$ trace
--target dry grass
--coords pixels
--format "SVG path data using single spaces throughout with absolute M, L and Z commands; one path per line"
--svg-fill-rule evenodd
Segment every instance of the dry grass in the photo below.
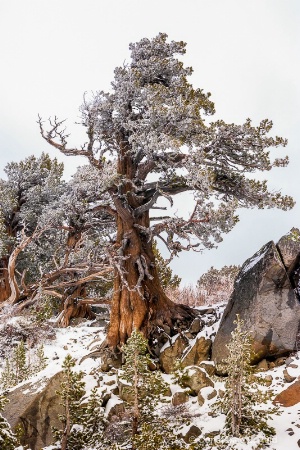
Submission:
M 202 290 L 192 285 L 188 285 L 186 286 L 177 288 L 169 289 L 168 288 L 166 292 L 169 298 L 176 303 L 183 304 L 192 307 L 206 306 L 228 301 L 231 294 L 231 290 L 229 291 L 220 290 L 216 289 L 213 293 Z

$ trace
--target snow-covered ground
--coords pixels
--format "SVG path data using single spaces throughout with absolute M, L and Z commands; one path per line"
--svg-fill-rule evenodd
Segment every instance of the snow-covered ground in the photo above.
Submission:
M 85 373 L 84 380 L 86 384 L 87 396 L 94 386 L 98 386 L 99 392 L 105 389 L 113 390 L 116 386 L 116 373 L 112 372 L 106 374 L 102 373 L 100 383 L 97 374 L 100 364 L 100 360 L 96 358 L 84 358 L 98 347 L 105 338 L 104 328 L 99 326 L 93 321 L 85 321 L 78 325 L 62 329 L 55 329 L 56 338 L 44 342 L 44 349 L 45 355 L 48 359 L 46 368 L 23 383 L 26 387 L 24 395 L 33 389 L 43 389 L 48 379 L 60 371 L 65 357 L 69 354 L 78 361 L 77 369 Z M 280 414 L 273 417 L 271 424 L 276 430 L 276 434 L 269 448 L 276 450 L 295 450 L 300 447 L 300 403 L 290 407 L 279 407 Z M 201 394 L 205 400 L 203 406 L 199 406 L 197 397 L 190 397 L 187 406 L 192 416 L 192 422 L 201 429 L 204 434 L 219 430 L 223 427 L 225 418 L 222 414 L 217 417 L 210 416 L 211 405 L 217 398 L 207 399 L 213 388 L 209 387 L 201 390 Z M 288 367 L 284 364 L 273 369 L 261 373 L 262 377 L 272 375 L 272 385 L 267 389 L 272 389 L 275 395 L 288 387 L 290 384 L 284 381 L 284 370 Z M 288 366 L 289 375 L 300 379 L 300 352 L 292 357 L 292 366 Z M 201 331 L 195 339 L 217 332 L 217 323 Z M 172 394 L 181 389 L 178 385 L 174 384 L 171 375 L 163 374 L 163 378 L 169 383 Z M 120 401 L 116 395 L 112 394 L 106 406 L 106 414 L 113 405 Z M 215 391 L 224 390 L 224 381 L 220 378 L 215 380 Z M 255 441 L 235 447 L 241 450 L 249 450 L 254 448 Z M 179 430 L 183 435 L 187 430 L 183 428 Z M 17 321 L 14 317 L 10 320 Z M 220 306 L 220 314 L 222 309 Z

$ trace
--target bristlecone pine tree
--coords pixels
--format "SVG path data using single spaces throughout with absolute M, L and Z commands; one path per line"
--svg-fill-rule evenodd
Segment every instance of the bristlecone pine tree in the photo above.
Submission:
M 25 282 L 25 278 L 20 276 L 15 272 L 22 272 L 26 268 L 27 276 L 32 272 L 37 256 L 27 255 L 26 267 L 17 258 L 34 239 L 41 235 L 41 229 L 38 225 L 43 209 L 50 203 L 55 201 L 62 192 L 60 188 L 62 182 L 63 164 L 58 163 L 56 159 L 51 160 L 49 155 L 43 153 L 40 157 L 31 156 L 20 162 L 12 162 L 6 165 L 4 170 L 7 180 L 0 179 L 0 302 L 5 301 L 10 304 L 14 304 L 19 301 Z M 47 257 L 44 250 L 43 258 Z M 21 287 L 20 278 L 22 278 L 22 289 Z
M 254 448 L 264 448 L 270 441 L 275 432 L 274 428 L 269 425 L 267 421 L 271 418 L 271 414 L 275 414 L 279 411 L 277 407 L 272 406 L 271 401 L 272 391 L 262 390 L 263 380 L 254 374 L 253 368 L 250 364 L 251 356 L 251 348 L 252 338 L 249 332 L 244 329 L 244 323 L 237 314 L 236 327 L 232 334 L 231 340 L 227 346 L 229 351 L 226 367 L 228 373 L 228 377 L 225 384 L 226 389 L 224 397 L 217 402 L 214 408 L 216 413 L 222 413 L 226 415 L 225 429 L 220 438 L 216 443 L 216 449 L 227 449 L 230 438 L 239 438 L 246 443 L 252 440 L 256 443 Z M 230 448 L 235 448 L 233 439 Z M 241 442 L 236 441 L 238 449 Z
M 205 122 L 204 116 L 214 114 L 215 110 L 209 94 L 191 85 L 188 80 L 193 68 L 184 66 L 177 56 L 185 53 L 185 42 L 167 42 L 167 34 L 160 33 L 152 39 L 144 39 L 130 45 L 131 61 L 115 69 L 111 92 L 98 91 L 90 100 L 85 98 L 82 107 L 82 125 L 86 128 L 87 142 L 75 148 L 68 148 L 68 137 L 63 124 L 54 117 L 47 132 L 40 117 L 39 122 L 42 136 L 50 144 L 67 155 L 84 155 L 93 167 L 89 170 L 98 172 L 101 181 L 95 206 L 115 219 L 117 232 L 114 245 L 107 246 L 109 257 L 115 271 L 115 277 L 108 342 L 109 347 L 116 349 L 125 342 L 135 328 L 147 336 L 159 325 L 165 323 L 173 329 L 179 322 L 189 322 L 194 316 L 192 310 L 186 306 L 175 304 L 166 296 L 159 280 L 152 246 L 153 238 L 157 238 L 166 244 L 172 256 L 183 250 L 210 248 L 222 240 L 221 235 L 230 231 L 238 220 L 236 213 L 237 207 L 279 208 L 286 210 L 294 206 L 291 197 L 268 191 L 266 182 L 253 179 L 253 172 L 268 171 L 274 167 L 287 166 L 287 158 L 271 160 L 269 147 L 286 146 L 286 140 L 279 137 L 272 138 L 268 134 L 272 127 L 272 122 L 265 119 L 256 128 L 248 118 L 243 125 L 228 124 L 221 120 Z M 165 209 L 166 201 L 173 202 L 172 196 L 189 191 L 194 194 L 194 206 L 189 218 L 174 216 L 151 217 L 150 213 L 154 208 Z
M 17 440 L 12 431 L 9 424 L 6 419 L 2 416 L 1 412 L 2 412 L 5 405 L 8 401 L 4 396 L 0 394 L 0 448 L 3 450 L 13 450 L 15 449 L 17 444 Z
M 131 448 L 137 450 L 154 450 L 158 449 L 165 450 L 179 450 L 185 448 L 184 442 L 177 438 L 173 432 L 170 424 L 164 419 L 158 416 L 158 404 L 162 397 L 167 391 L 167 385 L 163 380 L 159 371 L 150 371 L 149 367 L 151 363 L 150 356 L 147 350 L 147 341 L 140 332 L 134 330 L 126 345 L 122 348 L 125 359 L 121 376 L 127 383 L 124 389 L 127 395 L 129 407 L 132 412 L 132 435 L 130 440 Z

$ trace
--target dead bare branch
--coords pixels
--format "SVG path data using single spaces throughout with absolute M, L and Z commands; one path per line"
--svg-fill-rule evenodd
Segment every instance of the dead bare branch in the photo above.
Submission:
M 56 115 L 53 119 L 49 118 L 50 129 L 47 131 L 45 131 L 43 125 L 44 122 L 39 114 L 37 123 L 39 124 L 40 132 L 42 136 L 49 144 L 57 149 L 67 156 L 73 156 L 77 155 L 86 157 L 92 165 L 100 169 L 102 168 L 102 162 L 94 157 L 93 146 L 93 137 L 89 133 L 89 142 L 85 145 L 83 145 L 80 149 L 76 148 L 67 148 L 67 141 L 69 136 L 66 132 L 66 128 L 61 128 L 65 121 L 65 120 L 59 121 Z

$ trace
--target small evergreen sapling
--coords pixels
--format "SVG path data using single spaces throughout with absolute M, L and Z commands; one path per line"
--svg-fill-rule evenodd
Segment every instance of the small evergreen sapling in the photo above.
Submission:
M 11 355 L 7 356 L 5 360 L 5 366 L 3 371 L 1 375 L 0 382 L 2 388 L 7 389 L 27 379 L 30 375 L 30 368 L 27 362 L 26 348 L 23 339 L 13 351 Z
M 151 372 L 149 368 L 151 362 L 149 353 L 147 351 L 147 341 L 140 332 L 134 330 L 126 345 L 122 346 L 125 359 L 125 363 L 123 367 L 122 377 L 127 383 L 124 389 L 128 395 L 128 402 L 132 409 L 132 431 L 131 448 L 138 450 L 174 449 L 175 450 L 184 448 L 183 443 L 175 436 L 169 423 L 163 418 L 158 416 L 157 412 L 158 404 L 162 395 L 166 393 L 168 387 L 164 381 L 159 371 L 155 371 Z
M 244 329 L 244 323 L 237 314 L 236 327 L 232 334 L 231 340 L 227 346 L 229 351 L 227 362 L 228 377 L 226 381 L 226 389 L 224 397 L 216 403 L 214 409 L 216 413 L 222 413 L 226 415 L 225 428 L 217 445 L 218 449 L 227 448 L 228 442 L 228 438 L 239 438 L 246 442 L 255 439 L 255 448 L 262 448 L 269 443 L 275 431 L 267 422 L 271 415 L 278 412 L 278 408 L 274 407 L 270 407 L 266 405 L 271 399 L 272 392 L 262 390 L 263 380 L 253 374 L 253 368 L 250 364 L 252 338 L 248 331 Z M 261 408 L 262 404 L 266 408 Z M 233 443 L 231 448 L 235 448 Z
M 0 380 L 0 384 L 3 390 L 6 390 L 11 387 L 14 386 L 14 375 L 10 360 L 10 358 L 6 357 L 5 360 L 5 365 L 3 370 L 1 374 Z
M 191 393 L 191 389 L 187 388 L 185 382 L 186 381 L 190 378 L 188 373 L 188 369 L 187 368 L 183 366 L 181 359 L 177 359 L 175 363 L 173 372 L 172 381 L 177 384 L 182 388 L 189 394 Z
M 103 410 L 101 406 L 102 401 L 97 393 L 97 388 L 93 389 L 86 405 L 82 404 L 82 398 L 85 393 L 85 384 L 83 380 L 83 372 L 76 372 L 73 370 L 75 366 L 75 360 L 68 354 L 63 362 L 63 380 L 61 384 L 61 390 L 56 393 L 61 397 L 64 410 L 64 414 L 59 417 L 63 426 L 61 430 L 53 430 L 56 441 L 57 448 L 60 450 L 85 450 L 91 449 L 96 450 L 101 449 L 110 448 L 109 443 L 104 436 L 104 430 L 106 422 Z
M 63 381 L 61 384 L 61 390 L 56 393 L 61 397 L 64 410 L 64 412 L 59 418 L 63 426 L 61 430 L 54 430 L 55 439 L 60 442 L 61 450 L 75 450 L 77 447 L 76 438 L 74 443 L 74 433 L 72 434 L 72 427 L 76 424 L 81 424 L 81 422 L 83 411 L 80 405 L 80 402 L 85 392 L 85 383 L 82 381 L 83 377 L 83 372 L 75 372 L 72 370 L 75 366 L 75 360 L 69 355 L 67 355 L 62 365 L 63 371 Z
M 37 372 L 38 372 L 45 369 L 47 366 L 47 362 L 48 358 L 45 355 L 44 351 L 44 347 L 45 346 L 41 345 L 37 348 L 36 353 L 36 359 L 37 361 L 34 367 L 34 371 Z
M 5 404 L 9 401 L 2 395 L 0 395 L 0 448 L 4 450 L 14 450 L 17 444 L 17 440 L 12 431 L 9 424 L 6 419 L 2 416 L 1 412 L 3 411 Z
M 34 353 L 30 362 L 30 355 L 26 348 L 24 341 L 22 340 L 9 356 L 5 357 L 5 365 L 0 378 L 0 386 L 4 389 L 8 389 L 26 380 L 31 376 L 46 368 L 47 364 L 47 358 L 44 353 L 44 349 L 43 345 L 39 346 Z
M 41 298 L 38 304 L 35 304 L 32 309 L 33 314 L 34 316 L 34 320 L 40 325 L 42 324 L 53 316 L 54 307 L 56 299 L 49 297 L 51 296 L 46 296 L 41 293 L 41 295 L 40 293 Z
M 14 351 L 13 357 L 12 359 L 13 361 L 15 384 L 17 384 L 25 380 L 29 377 L 30 371 L 30 369 L 27 363 L 25 343 L 22 339 L 21 341 Z
M 106 422 L 106 420 L 104 417 L 104 411 L 102 407 L 102 400 L 97 392 L 97 388 L 93 388 L 92 390 L 86 406 L 83 410 L 82 419 L 82 423 L 83 429 L 81 435 L 81 440 L 84 444 L 83 449 L 87 447 L 98 449 L 104 449 L 106 444 L 109 445 L 109 442 L 105 438 L 104 434 Z

